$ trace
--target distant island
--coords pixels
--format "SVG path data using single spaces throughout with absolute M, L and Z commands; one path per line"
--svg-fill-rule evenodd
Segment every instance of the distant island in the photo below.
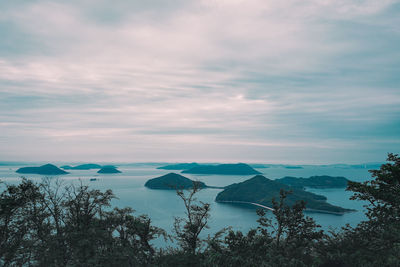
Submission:
M 253 168 L 271 168 L 269 166 L 264 164 L 259 164 L 255 163 L 253 164 L 249 164 L 249 166 L 251 166 Z
M 303 167 L 299 166 L 285 166 L 286 169 L 303 169 Z
M 145 184 L 146 187 L 153 189 L 165 189 L 169 190 L 182 189 L 188 189 L 193 188 L 193 184 L 196 183 L 200 188 L 204 188 L 208 187 L 202 182 L 192 180 L 179 174 L 173 173 L 168 173 L 168 174 L 155 178 L 148 180 Z
M 104 166 L 96 173 L 110 174 L 117 173 L 121 173 L 121 171 L 120 171 L 114 166 Z
M 210 174 L 231 175 L 243 175 L 262 174 L 248 165 L 243 163 L 239 163 L 237 164 L 231 164 L 209 165 L 202 165 L 186 170 L 182 171 L 182 173 L 201 174 Z
M 308 192 L 298 188 L 293 188 L 275 181 L 269 179 L 261 175 L 257 175 L 250 179 L 243 182 L 230 185 L 217 195 L 216 202 L 249 203 L 263 205 L 268 207 L 272 207 L 272 198 L 279 200 L 280 189 L 283 189 L 287 191 L 291 190 L 293 194 L 289 194 L 286 199 L 286 204 L 292 206 L 296 201 L 301 200 L 306 201 L 306 207 L 308 211 L 323 212 L 335 214 L 339 214 L 339 215 L 352 210 L 332 205 L 326 202 L 326 197 Z
M 27 174 L 31 174 L 50 175 L 58 175 L 67 174 L 69 173 L 63 170 L 62 170 L 54 165 L 50 164 L 46 164 L 39 167 L 25 167 L 19 168 L 16 172 L 18 173 Z
M 173 170 L 185 170 L 196 167 L 201 166 L 197 163 L 193 163 L 195 162 L 191 163 L 183 163 L 168 165 L 160 167 L 156 168 L 158 169 Z
M 278 179 L 274 180 L 277 182 L 285 184 L 289 186 L 301 188 L 307 187 L 318 188 L 339 188 L 346 187 L 349 180 L 347 178 L 343 177 L 321 176 L 314 176 L 307 178 L 285 177 Z
M 102 167 L 101 165 L 95 164 L 83 164 L 74 167 L 67 165 L 61 166 L 60 168 L 67 170 L 84 170 L 97 169 L 101 169 Z

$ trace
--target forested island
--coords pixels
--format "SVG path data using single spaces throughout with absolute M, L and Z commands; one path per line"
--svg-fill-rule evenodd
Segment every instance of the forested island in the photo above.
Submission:
M 120 173 L 122 172 L 120 171 L 114 166 L 110 166 L 112 165 L 108 166 L 103 166 L 97 173 L 109 174 Z
M 278 179 L 274 180 L 277 182 L 285 184 L 293 187 L 302 188 L 307 187 L 324 189 L 322 188 L 345 188 L 347 185 L 349 180 L 347 178 L 343 177 L 335 177 L 329 176 L 323 175 L 325 176 L 312 176 L 308 178 L 296 177 L 285 177 Z
M 190 179 L 179 174 L 174 173 L 170 173 L 159 177 L 148 180 L 145 184 L 146 187 L 153 189 L 175 190 L 180 189 L 188 189 L 193 188 L 194 185 L 200 188 L 206 188 L 207 186 L 202 182 L 198 181 L 194 181 Z
M 84 170 L 97 169 L 101 169 L 102 167 L 102 166 L 98 164 L 94 164 L 90 163 L 91 164 L 83 164 L 72 167 L 73 166 L 67 165 L 61 166 L 60 168 L 67 170 Z
M 230 185 L 217 195 L 216 200 L 218 202 L 229 202 L 238 203 L 242 202 L 255 203 L 269 207 L 273 207 L 272 199 L 275 198 L 275 199 L 279 198 L 280 192 L 281 190 L 292 191 L 292 193 L 287 196 L 286 203 L 290 206 L 294 205 L 297 201 L 306 201 L 306 208 L 311 211 L 339 214 L 352 211 L 352 210 L 332 205 L 326 202 L 326 197 L 302 190 L 298 188 L 293 188 L 275 181 L 267 178 L 261 175 L 257 175 L 250 179 L 243 182 Z
M 200 166 L 198 163 L 192 162 L 194 163 L 181 163 L 168 165 L 160 167 L 156 168 L 158 169 L 173 170 L 185 170 Z
M 67 174 L 69 173 L 65 171 L 52 164 L 47 164 L 37 167 L 23 167 L 16 170 L 17 173 L 26 174 L 30 174 L 49 175 L 60 175 Z
M 182 171 L 182 173 L 199 174 L 209 174 L 230 175 L 246 175 L 259 174 L 261 173 L 257 171 L 248 165 L 243 163 L 239 163 L 235 164 L 230 164 L 208 165 L 202 165 L 195 167 Z

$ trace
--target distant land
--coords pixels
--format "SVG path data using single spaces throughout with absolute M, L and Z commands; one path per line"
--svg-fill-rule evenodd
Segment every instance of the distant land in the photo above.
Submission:
M 84 170 L 97 169 L 101 169 L 102 167 L 101 165 L 97 164 L 83 164 L 74 167 L 67 165 L 61 166 L 60 168 L 68 170 Z
M 116 173 L 121 173 L 121 171 L 120 171 L 114 166 L 103 166 L 97 173 L 111 174 Z
M 50 164 L 46 164 L 39 167 L 25 167 L 19 168 L 16 172 L 18 173 L 27 174 L 31 174 L 50 175 L 58 175 L 67 174 L 69 173 L 65 171 L 60 169 L 54 165 Z
M 253 164 L 247 164 L 253 168 L 269 168 L 271 167 L 265 164 L 259 164 L 255 163 Z
M 298 177 L 300 178 L 292 177 L 284 177 L 279 179 L 275 179 L 274 181 L 288 185 L 294 187 L 302 188 L 306 187 L 319 188 L 321 189 L 326 188 L 339 188 L 346 187 L 349 180 L 347 178 L 343 177 L 321 176 L 313 176 L 308 178 L 304 178 Z
M 200 188 L 204 188 L 208 187 L 202 182 L 192 180 L 179 174 L 173 173 L 168 173 L 168 174 L 155 178 L 148 180 L 145 184 L 146 187 L 153 189 L 164 189 L 169 190 L 184 189 L 188 189 L 193 188 L 193 184 L 196 183 L 198 184 Z
M 340 215 L 346 212 L 352 211 L 352 210 L 332 205 L 326 202 L 326 197 L 302 190 L 298 188 L 293 188 L 275 181 L 269 179 L 261 175 L 257 175 L 252 178 L 240 183 L 236 183 L 228 186 L 216 196 L 216 202 L 228 202 L 237 203 L 243 202 L 260 204 L 268 207 L 272 207 L 272 197 L 279 201 L 280 189 L 283 189 L 287 191 L 291 190 L 293 194 L 289 194 L 286 199 L 286 204 L 292 206 L 296 201 L 301 200 L 306 201 L 306 207 L 308 211 L 322 212 L 336 214 Z
M 160 167 L 156 168 L 158 169 L 173 170 L 185 170 L 196 167 L 201 166 L 197 163 L 193 162 L 194 163 L 181 163 L 168 165 Z
M 209 174 L 230 175 L 246 175 L 259 174 L 261 173 L 257 171 L 248 165 L 243 163 L 240 163 L 236 164 L 231 164 L 209 165 L 202 165 L 186 170 L 182 171 L 182 173 L 201 174 Z
M 285 166 L 286 169 L 303 169 L 303 167 L 299 166 Z

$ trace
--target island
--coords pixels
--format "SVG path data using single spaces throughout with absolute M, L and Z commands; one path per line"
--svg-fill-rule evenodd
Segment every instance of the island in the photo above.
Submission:
M 168 173 L 168 174 L 155 178 L 148 180 L 145 184 L 146 187 L 153 189 L 165 189 L 169 190 L 184 189 L 188 189 L 193 188 L 194 183 L 195 184 L 201 188 L 205 188 L 207 187 L 203 182 L 195 181 L 192 180 L 179 174 L 173 173 Z
M 156 168 L 158 169 L 173 170 L 186 170 L 192 168 L 200 166 L 199 165 L 199 164 L 194 162 L 192 163 L 181 163 L 169 165 L 164 166 L 160 167 Z
M 249 164 L 249 166 L 251 166 L 253 168 L 271 168 L 269 166 L 264 164 L 259 164 L 255 163 L 253 164 Z
M 81 164 L 83 165 L 74 166 L 74 167 L 67 165 L 61 166 L 62 169 L 71 170 L 84 170 L 97 169 L 101 169 L 102 167 L 101 165 L 97 164 Z
M 37 167 L 23 167 L 16 170 L 17 173 L 26 174 L 30 174 L 49 175 L 60 175 L 67 174 L 69 173 L 63 170 L 62 170 L 56 166 L 51 164 L 47 164 Z
M 182 171 L 182 173 L 201 174 L 209 174 L 230 175 L 243 175 L 262 174 L 248 165 L 243 163 L 238 163 L 236 164 L 230 164 L 208 165 L 202 165 L 186 170 Z
M 285 166 L 286 169 L 303 169 L 303 167 L 299 166 Z
M 108 174 L 121 173 L 121 171 L 120 171 L 114 166 L 104 166 L 96 173 Z
M 289 186 L 269 179 L 261 175 L 257 175 L 252 178 L 240 183 L 236 183 L 228 186 L 216 196 L 216 202 L 239 203 L 246 203 L 258 206 L 272 207 L 272 199 L 274 198 L 279 202 L 280 190 L 283 189 L 287 191 L 292 191 L 292 193 L 288 195 L 285 201 L 287 205 L 292 206 L 296 201 L 303 200 L 306 202 L 306 210 L 309 211 L 327 213 L 341 215 L 346 212 L 354 211 L 337 206 L 332 205 L 326 202 L 326 197 L 302 190 L 303 189 L 289 187 Z
M 312 176 L 308 178 L 304 178 L 300 177 L 299 178 L 293 177 L 285 177 L 278 179 L 275 180 L 275 181 L 292 187 L 303 188 L 307 187 L 324 189 L 325 188 L 342 188 L 347 187 L 348 179 L 344 177 L 335 177 L 329 176 L 323 175 L 325 176 Z

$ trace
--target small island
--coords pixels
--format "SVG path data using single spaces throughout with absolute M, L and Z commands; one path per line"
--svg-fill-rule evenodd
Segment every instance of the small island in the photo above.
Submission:
M 120 171 L 114 166 L 104 166 L 96 173 L 109 174 L 121 173 L 121 171 Z
M 292 206 L 296 201 L 303 200 L 306 202 L 306 210 L 310 211 L 327 213 L 341 215 L 346 212 L 350 212 L 352 210 L 332 205 L 326 202 L 326 197 L 308 192 L 298 188 L 293 188 L 275 181 L 269 179 L 261 175 L 258 175 L 250 179 L 240 183 L 236 183 L 228 186 L 216 196 L 216 202 L 241 203 L 246 203 L 256 205 L 262 205 L 268 207 L 272 207 L 272 198 L 279 200 L 280 190 L 283 189 L 287 191 L 291 190 L 293 192 L 288 195 L 285 201 L 287 205 Z
M 182 173 L 201 174 L 209 174 L 230 175 L 243 175 L 262 174 L 248 165 L 243 163 L 238 163 L 236 164 L 231 164 L 209 165 L 202 165 L 186 170 L 182 171 Z
M 301 166 L 285 166 L 286 169 L 303 169 L 303 167 Z
M 101 165 L 97 164 L 81 164 L 83 165 L 74 166 L 74 167 L 67 165 L 61 166 L 62 169 L 69 170 L 86 170 L 97 169 L 101 169 L 102 167 Z
M 156 168 L 158 169 L 173 170 L 185 170 L 196 167 L 201 166 L 197 163 L 193 162 L 194 163 L 181 163 L 169 165 L 164 166 L 160 167 Z
M 26 174 L 30 174 L 49 175 L 60 175 L 67 174 L 69 173 L 63 170 L 62 170 L 54 165 L 50 164 L 46 164 L 39 167 L 24 167 L 20 168 L 16 171 L 17 173 Z
M 253 168 L 270 168 L 270 167 L 264 164 L 261 164 L 255 163 L 253 164 L 249 164 L 249 166 L 251 166 Z
M 153 189 L 164 189 L 169 190 L 184 189 L 188 189 L 193 188 L 194 183 L 195 184 L 201 188 L 205 188 L 207 187 L 203 182 L 195 181 L 181 175 L 174 173 L 170 173 L 159 177 L 148 180 L 145 184 L 146 187 Z
M 346 187 L 349 180 L 347 178 L 343 177 L 336 177 L 328 176 L 324 175 L 326 176 L 313 176 L 308 178 L 296 177 L 285 177 L 278 179 L 274 180 L 277 182 L 293 187 L 302 188 L 307 187 L 324 189 L 325 188 L 342 188 Z

